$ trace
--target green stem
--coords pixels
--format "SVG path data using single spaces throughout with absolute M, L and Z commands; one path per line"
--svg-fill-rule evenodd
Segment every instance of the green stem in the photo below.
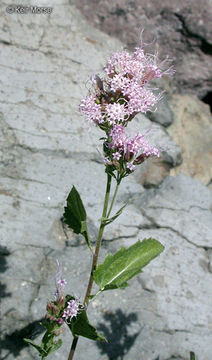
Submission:
M 113 205 L 116 198 L 120 182 L 117 182 L 117 183 L 113 197 L 111 203 L 107 216 L 107 220 L 108 219 L 112 210 Z
M 101 220 L 98 236 L 97 241 L 95 252 L 93 256 L 93 261 L 91 270 L 90 277 L 86 293 L 84 301 L 84 306 L 87 307 L 89 301 L 89 297 L 91 292 L 91 290 L 93 283 L 93 272 L 95 269 L 97 264 L 100 246 L 103 234 L 104 228 L 105 227 L 104 220 Z M 110 191 L 111 185 L 111 179 L 112 179 L 111 175 L 107 174 L 107 185 L 106 190 L 104 203 L 102 215 L 102 218 L 105 219 L 106 217 L 108 205 Z
M 86 309 L 89 303 L 89 297 L 91 293 L 93 282 L 93 272 L 95 269 L 97 264 L 100 247 L 103 234 L 104 228 L 105 227 L 104 220 L 101 220 L 95 251 L 93 255 L 93 260 L 88 284 L 84 301 L 84 305 Z M 105 196 L 103 210 L 102 214 L 102 218 L 104 219 L 106 218 L 108 205 L 109 197 L 110 193 L 112 176 L 109 174 L 107 174 L 107 183 Z M 74 355 L 78 340 L 78 336 L 75 336 L 72 343 L 71 349 L 69 355 L 68 360 L 72 360 Z

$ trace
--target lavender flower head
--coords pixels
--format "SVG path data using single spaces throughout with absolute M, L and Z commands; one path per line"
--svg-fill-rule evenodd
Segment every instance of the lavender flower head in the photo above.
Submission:
M 75 300 L 70 300 L 67 304 L 67 306 L 64 311 L 62 317 L 63 318 L 67 321 L 70 320 L 72 320 L 72 318 L 77 316 L 79 310 L 79 306 L 80 304 L 78 300 L 79 299 L 73 299 Z
M 47 310 L 46 316 L 45 316 L 49 321 L 56 322 L 59 326 L 63 325 L 64 321 L 68 322 L 72 320 L 72 318 L 77 316 L 79 309 L 84 307 L 80 304 L 79 299 L 76 299 L 73 297 L 70 299 L 70 295 L 68 295 L 64 296 L 64 289 L 67 282 L 66 281 L 62 276 L 62 267 L 58 260 L 57 259 L 57 264 L 58 270 L 55 277 L 56 289 L 54 296 L 55 294 L 55 300 L 48 303 L 46 308 Z M 70 300 L 68 301 L 67 300 L 67 296 L 68 296 Z
M 141 133 L 136 134 L 134 138 L 129 138 L 125 131 L 126 125 L 139 113 L 145 113 L 148 111 L 153 111 L 161 97 L 149 83 L 153 80 L 161 77 L 165 75 L 170 77 L 174 72 L 172 65 L 166 68 L 166 64 L 170 61 L 167 57 L 162 63 L 158 61 L 157 55 L 146 54 L 144 50 L 144 44 L 142 43 L 140 48 L 135 48 L 134 52 L 130 53 L 126 51 L 116 52 L 112 54 L 105 67 L 102 79 L 98 75 L 92 76 L 90 94 L 81 100 L 80 111 L 89 122 L 93 123 L 105 132 L 106 136 L 100 139 L 104 140 L 103 148 L 104 156 L 104 163 L 106 167 L 106 171 L 118 179 L 125 177 L 135 170 L 135 166 L 140 164 L 146 159 L 151 156 L 160 156 L 160 151 L 155 147 L 151 146 Z
M 165 75 L 168 76 L 173 75 L 174 71 L 171 65 L 168 69 L 164 70 L 164 65 L 170 60 L 167 58 L 159 64 L 157 55 L 145 54 L 143 43 L 140 48 L 135 48 L 135 52 L 131 53 L 126 51 L 116 52 L 112 54 L 105 67 L 102 80 L 98 75 L 92 77 L 90 94 L 81 101 L 80 110 L 86 117 L 87 120 L 98 125 L 103 124 L 110 127 L 116 123 L 125 125 L 129 121 L 139 112 L 145 113 L 150 110 L 154 109 L 154 107 L 159 100 L 161 96 L 154 93 L 155 89 L 146 85 L 152 80 L 159 78 Z

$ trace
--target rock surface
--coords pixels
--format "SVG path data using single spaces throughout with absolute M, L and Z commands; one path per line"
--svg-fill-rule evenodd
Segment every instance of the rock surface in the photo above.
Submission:
M 203 0 L 195 1 L 191 0 L 179 1 L 171 1 L 167 0 L 159 1 L 136 0 L 132 1 L 122 0 L 116 0 L 111 3 L 111 0 L 102 1 L 90 0 L 89 2 L 85 0 L 70 0 L 70 3 L 75 3 L 89 21 L 93 25 L 111 35 L 120 39 L 129 46 L 137 46 L 139 42 L 139 29 L 145 29 L 145 42 L 151 43 L 154 38 L 156 38 L 162 59 L 167 55 L 174 59 L 176 68 L 175 85 L 179 92 L 189 91 L 201 97 L 212 91 L 212 68 L 211 64 L 212 46 L 212 4 L 211 0 Z
M 199 180 L 204 184 L 207 185 L 211 182 L 212 178 L 212 159 L 212 119 L 209 106 L 200 101 L 194 96 L 188 96 L 174 95 L 171 102 L 175 116 L 174 123 L 168 128 L 168 132 L 180 147 L 182 150 L 182 154 L 183 160 L 181 165 L 171 170 L 171 175 L 175 175 L 181 172 Z
M 54 9 L 50 16 L 25 14 L 6 14 L 5 9 L 9 2 L 5 1 L 0 5 L 1 19 L 0 45 L 1 49 L 1 138 L 0 186 L 1 232 L 0 262 L 1 278 L 1 359 L 20 360 L 38 359 L 35 351 L 24 344 L 22 338 L 33 334 L 37 343 L 41 335 L 40 320 L 45 312 L 46 303 L 54 292 L 54 278 L 57 258 L 62 263 L 67 281 L 67 292 L 74 293 L 83 299 L 91 259 L 87 248 L 82 240 L 66 230 L 61 222 L 64 202 L 73 183 L 79 190 L 88 213 L 89 225 L 93 242 L 96 235 L 105 184 L 102 160 L 96 148 L 96 141 L 100 136 L 98 129 L 86 127 L 77 111 L 79 100 L 87 92 L 84 83 L 91 73 L 100 71 L 110 51 L 121 48 L 122 43 L 94 29 L 84 20 L 79 12 L 65 0 L 59 3 L 55 0 L 51 2 Z M 191 348 L 200 360 L 211 360 L 212 347 L 211 316 L 212 279 L 211 206 L 211 193 L 207 187 L 186 176 L 168 177 L 158 189 L 145 190 L 135 172 L 122 183 L 114 211 L 130 199 L 134 201 L 125 211 L 116 223 L 112 224 L 105 233 L 101 255 L 102 260 L 108 251 L 115 252 L 122 244 L 129 246 L 139 238 L 154 236 L 165 245 L 165 252 L 145 269 L 143 273 L 131 282 L 131 286 L 123 291 L 111 291 L 96 299 L 90 306 L 89 319 L 109 338 L 109 344 L 97 344 L 80 338 L 77 360 L 88 358 L 95 360 L 126 358 L 140 360 L 188 359 Z M 173 166 L 179 162 L 180 150 L 159 125 L 153 123 L 152 139 L 167 148 L 163 155 Z M 67 359 L 70 345 L 70 335 L 66 332 L 63 337 L 65 345 L 48 359 Z M 133 132 L 139 127 L 149 128 L 149 119 L 139 118 L 133 122 Z M 40 1 L 32 5 L 46 5 L 46 0 Z
M 150 120 L 158 123 L 165 127 L 167 127 L 171 125 L 173 123 L 174 119 L 174 115 L 172 110 L 170 106 L 170 99 L 166 96 L 159 102 L 157 106 L 157 110 L 148 114 L 147 115 Z

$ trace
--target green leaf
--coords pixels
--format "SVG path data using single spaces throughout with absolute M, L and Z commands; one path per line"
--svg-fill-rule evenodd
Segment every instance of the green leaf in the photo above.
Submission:
M 54 337 L 57 336 L 55 332 L 56 330 L 60 328 L 60 327 L 57 323 L 49 322 L 49 323 L 46 321 L 44 326 L 48 329 L 47 330 L 42 339 L 41 342 L 40 346 L 36 344 L 32 341 L 29 339 L 24 339 L 24 341 L 25 341 L 34 347 L 39 353 L 43 360 L 44 359 L 48 356 L 48 355 L 54 351 L 58 350 L 61 346 L 62 344 L 62 340 L 60 339 L 57 341 L 54 340 Z
M 92 295 L 89 295 L 89 299 L 91 300 L 95 298 L 96 296 L 96 294 Z
M 23 340 L 27 343 L 34 347 L 39 353 L 41 356 L 46 356 L 47 354 L 45 350 L 40 346 L 33 342 L 32 340 L 24 338 Z
M 65 211 L 63 215 L 64 219 L 64 222 L 77 234 L 81 234 L 83 235 L 90 250 L 92 251 L 88 234 L 87 228 L 86 217 L 87 217 L 85 209 L 80 196 L 78 192 L 74 186 L 73 186 L 68 196 L 67 201 L 67 206 L 65 207 Z
M 53 343 L 51 347 L 49 352 L 47 353 L 49 354 L 59 349 L 62 345 L 62 341 L 60 338 L 57 342 Z
M 49 354 L 52 346 L 53 344 L 54 334 L 48 331 L 47 331 L 43 337 L 41 341 L 41 347 L 45 350 L 47 354 Z
M 128 248 L 122 247 L 118 252 L 113 255 L 109 254 L 107 256 L 102 264 L 98 265 L 93 275 L 94 280 L 99 287 L 101 291 L 118 288 L 123 288 L 128 285 L 127 281 L 137 274 L 141 272 L 143 267 L 147 265 L 148 263 L 162 252 L 164 248 L 157 240 L 150 238 L 149 239 L 145 239 L 141 242 L 139 241 L 134 244 Z
M 115 215 L 108 219 L 107 218 L 103 218 L 103 216 L 100 220 L 104 223 L 103 224 L 107 225 L 114 221 L 120 214 L 121 216 L 121 214 L 124 209 L 128 204 L 127 202 L 126 204 L 119 209 L 116 213 Z
M 95 327 L 89 323 L 89 321 L 87 317 L 86 311 L 81 309 L 77 316 L 71 320 L 70 324 L 68 324 L 69 327 L 72 332 L 73 336 L 82 336 L 91 339 L 91 340 L 106 341 L 106 340 L 102 334 L 98 334 L 98 333 Z

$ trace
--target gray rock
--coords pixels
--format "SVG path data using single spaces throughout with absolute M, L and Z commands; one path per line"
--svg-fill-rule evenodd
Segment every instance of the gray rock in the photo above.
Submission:
M 158 103 L 156 111 L 154 112 L 147 113 L 148 118 L 152 121 L 156 122 L 164 126 L 165 127 L 167 127 L 172 124 L 174 119 L 174 115 L 172 109 L 170 108 L 169 101 L 166 99 L 168 98 L 164 98 Z
M 110 51 L 120 49 L 123 44 L 90 27 L 76 9 L 65 1 L 59 5 L 54 1 L 51 5 L 55 8 L 50 16 L 5 14 L 6 3 L 1 4 L 1 66 L 3 70 L 1 78 L 1 91 L 0 144 L 1 150 L 0 173 L 1 249 L 0 247 L 2 340 L 1 344 L 2 358 L 21 360 L 39 359 L 36 352 L 23 344 L 22 337 L 29 337 L 31 332 L 38 335 L 35 341 L 39 342 L 41 331 L 37 324 L 44 315 L 47 301 L 51 299 L 55 290 L 54 278 L 57 258 L 61 261 L 67 282 L 67 292 L 83 298 L 91 264 L 91 256 L 82 238 L 76 236 L 65 228 L 61 221 L 65 200 L 73 183 L 79 190 L 87 211 L 90 228 L 94 242 L 99 223 L 105 185 L 104 168 L 95 142 L 101 135 L 97 128 L 86 127 L 77 111 L 80 98 L 86 94 L 84 83 L 90 74 L 101 69 Z M 114 252 L 123 244 L 128 246 L 140 238 L 154 236 L 166 245 L 166 251 L 131 282 L 131 286 L 123 291 L 112 291 L 104 294 L 91 303 L 88 316 L 91 322 L 104 332 L 111 342 L 105 347 L 81 338 L 75 358 L 105 359 L 122 357 L 132 359 L 164 360 L 172 357 L 188 359 L 190 348 L 205 360 L 210 360 L 211 348 L 211 305 L 208 300 L 211 296 L 211 279 L 210 218 L 209 210 L 210 206 L 209 190 L 198 182 L 187 177 L 167 178 L 158 190 L 145 190 L 139 182 L 136 173 L 123 180 L 114 212 L 122 206 L 126 201 L 136 199 L 135 203 L 128 206 L 116 222 L 106 229 L 99 260 L 103 260 L 109 250 Z M 156 145 L 163 147 L 166 160 L 172 167 L 180 161 L 180 150 L 160 125 L 152 123 L 143 116 L 131 123 L 133 133 L 151 128 L 149 139 Z M 49 359 L 67 359 L 71 339 L 67 329 L 63 335 L 64 345 L 60 351 L 51 355 Z M 44 0 L 39 5 L 46 4 Z
M 149 188 L 154 187 L 160 184 L 169 174 L 171 166 L 169 162 L 167 162 L 165 157 L 163 153 L 159 158 L 150 158 L 145 161 L 142 165 L 143 166 L 138 168 L 135 174 L 136 180 L 137 178 L 138 183 L 142 184 L 145 188 Z
M 158 190 L 145 193 L 137 203 L 142 205 L 144 213 L 153 222 L 156 227 L 171 229 L 185 238 L 185 240 L 198 247 L 211 248 L 212 244 L 212 230 L 211 226 L 212 214 L 212 194 L 210 190 L 199 182 L 181 174 L 176 177 L 167 177 L 159 188 Z

